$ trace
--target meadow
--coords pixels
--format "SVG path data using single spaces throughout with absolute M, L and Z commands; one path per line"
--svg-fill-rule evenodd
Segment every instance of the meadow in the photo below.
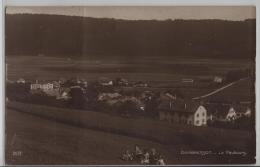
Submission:
M 20 78 L 23 78 L 30 81 L 35 82 L 36 79 L 41 80 L 57 80 L 61 78 L 69 79 L 74 77 L 83 78 L 89 81 L 94 81 L 101 77 L 107 77 L 111 79 L 120 78 L 124 78 L 132 82 L 142 81 L 147 83 L 153 88 L 122 88 L 128 90 L 134 89 L 137 90 L 157 90 L 159 91 L 173 88 L 177 88 L 181 90 L 185 97 L 190 98 L 200 96 L 212 91 L 217 88 L 209 83 L 196 82 L 201 79 L 206 79 L 212 81 L 215 76 L 225 76 L 228 71 L 233 70 L 243 69 L 251 67 L 255 63 L 251 60 L 217 59 L 187 58 L 169 57 L 168 60 L 157 57 L 149 56 L 151 57 L 143 57 L 139 59 L 123 59 L 118 56 L 110 56 L 107 58 L 99 59 L 91 58 L 76 58 L 57 56 L 32 56 L 20 55 L 18 56 L 10 55 L 6 57 L 6 63 L 8 64 L 7 77 L 10 80 L 16 80 Z M 182 83 L 182 79 L 190 78 L 196 81 L 192 84 L 188 83 Z M 242 90 L 246 97 L 248 93 L 248 88 L 244 90 Z
M 195 127 L 186 125 L 174 124 L 169 124 L 165 122 L 143 118 L 131 119 L 114 116 L 107 114 L 89 111 L 84 111 L 69 109 L 63 109 L 59 108 L 13 102 L 7 102 L 7 108 L 13 110 L 30 115 L 40 116 L 39 117 L 77 127 L 85 128 L 99 132 L 104 132 L 112 134 L 130 137 L 157 143 L 166 146 L 168 151 L 174 150 L 174 154 L 180 154 L 180 150 L 209 150 L 217 153 L 223 151 L 229 150 L 247 152 L 246 156 L 231 155 L 226 159 L 222 160 L 227 163 L 236 162 L 242 159 L 248 162 L 253 162 L 252 155 L 254 155 L 254 131 L 249 131 L 237 130 L 221 129 L 209 127 Z M 215 159 L 227 157 L 219 155 L 209 155 L 209 158 L 213 163 Z M 207 156 L 202 158 L 207 159 Z M 177 155 L 180 157 L 183 155 Z M 7 116 L 8 118 L 8 111 Z
M 75 77 L 80 77 L 89 80 L 94 80 L 100 77 L 107 77 L 111 78 L 122 77 L 127 79 L 130 81 L 142 81 L 147 82 L 154 86 L 158 85 L 165 86 L 171 86 L 173 83 L 178 84 L 182 78 L 201 78 L 213 77 L 217 75 L 224 75 L 230 70 L 241 69 L 249 67 L 252 65 L 252 61 L 220 59 L 205 59 L 183 58 L 176 58 L 176 57 L 162 60 L 157 57 L 144 57 L 132 60 L 120 59 L 120 57 L 110 57 L 106 59 L 98 60 L 100 59 L 72 58 L 68 57 L 32 56 L 23 55 L 15 56 L 8 55 L 6 58 L 6 62 L 8 65 L 7 75 L 10 80 L 15 80 L 22 77 L 28 80 L 42 79 L 43 80 L 56 80 L 62 77 L 66 78 Z

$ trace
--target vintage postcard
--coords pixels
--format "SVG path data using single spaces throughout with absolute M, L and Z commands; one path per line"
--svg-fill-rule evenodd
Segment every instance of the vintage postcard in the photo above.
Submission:
M 216 164 L 255 164 L 256 148 L 255 115 L 255 67 L 256 45 L 256 9 L 252 6 L 130 6 L 28 7 L 10 6 L 6 8 L 5 21 L 5 84 L 5 129 L 5 160 L 8 165 L 137 165 Z

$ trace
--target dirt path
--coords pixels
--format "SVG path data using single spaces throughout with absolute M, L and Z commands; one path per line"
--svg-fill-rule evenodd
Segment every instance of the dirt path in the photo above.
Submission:
M 208 97 L 217 93 L 235 84 L 243 80 L 247 79 L 248 78 L 243 78 L 239 80 L 226 85 L 218 89 L 214 90 L 214 91 L 204 95 L 192 98 L 194 100 L 196 100 Z

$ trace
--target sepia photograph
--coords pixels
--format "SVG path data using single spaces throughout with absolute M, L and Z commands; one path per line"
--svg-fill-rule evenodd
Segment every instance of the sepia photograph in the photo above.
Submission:
M 5 11 L 5 152 L 5 164 L 10 165 L 154 165 L 227 164 L 256 164 L 256 112 L 255 108 L 256 98 L 255 94 L 256 22 L 256 8 L 252 6 L 62 6 L 6 6 Z

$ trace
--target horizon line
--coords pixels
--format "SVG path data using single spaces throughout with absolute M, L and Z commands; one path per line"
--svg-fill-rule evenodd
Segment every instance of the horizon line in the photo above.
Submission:
M 83 17 L 104 18 L 109 18 L 125 20 L 173 20 L 177 19 L 190 20 L 197 20 L 216 19 L 225 20 L 240 21 L 252 18 L 256 18 L 256 11 L 255 7 L 251 6 L 195 6 L 156 6 L 96 6 L 76 7 L 78 6 L 64 7 L 55 6 L 49 7 L 14 7 L 10 6 L 5 8 L 6 10 L 6 14 L 41 14 L 71 16 Z
M 7 12 L 4 14 L 9 15 L 39 15 L 54 16 L 58 16 L 73 17 L 84 18 L 101 19 L 119 20 L 132 21 L 159 21 L 177 21 L 181 20 L 188 21 L 197 21 L 208 20 L 212 21 L 214 20 L 227 21 L 236 22 L 240 22 L 248 20 L 256 20 L 256 18 L 247 18 L 239 20 L 226 19 L 216 18 L 211 18 L 213 19 L 207 18 L 203 18 L 199 19 L 193 18 L 179 18 L 171 19 L 173 18 L 157 19 L 126 19 L 122 18 L 106 17 L 100 17 L 86 16 L 72 15 L 60 14 L 56 14 L 38 13 L 7 13 Z

